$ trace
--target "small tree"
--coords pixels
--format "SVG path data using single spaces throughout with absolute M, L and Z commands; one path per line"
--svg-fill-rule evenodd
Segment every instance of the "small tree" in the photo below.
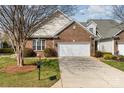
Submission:
M 28 39 L 32 34 L 43 26 L 46 20 L 48 20 L 52 13 L 58 9 L 62 10 L 67 13 L 71 14 L 73 10 L 74 7 L 72 6 L 54 6 L 44 5 L 38 6 L 28 5 L 30 6 L 22 5 L 16 5 L 10 6 L 12 5 L 2 6 L 1 4 L 0 9 L 0 29 L 5 32 L 7 36 L 8 36 L 10 40 L 15 53 L 17 57 L 17 65 L 19 66 L 23 66 L 24 62 L 24 56 L 23 58 L 24 52 L 24 48 L 27 41 L 27 37 Z

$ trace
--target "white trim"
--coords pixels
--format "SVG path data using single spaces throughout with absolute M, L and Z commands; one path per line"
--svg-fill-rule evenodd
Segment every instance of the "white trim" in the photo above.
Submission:
M 70 20 L 74 20 L 66 14 L 64 13 L 59 9 L 58 8 L 55 12 L 55 13 L 59 11 L 61 13 Z
M 121 30 L 114 35 L 115 36 L 121 32 L 124 31 L 124 30 Z
M 92 32 L 87 29 L 87 28 L 77 21 L 74 21 L 81 26 L 83 29 L 84 27 L 84 31 L 85 30 L 91 34 L 95 36 L 97 36 L 95 34 L 91 33 Z
M 56 44 L 92 44 L 89 42 L 59 42 Z
M 97 26 L 96 22 L 92 21 L 91 21 L 86 25 L 88 26 L 93 23 L 95 23 Z
M 91 23 L 95 23 L 96 25 L 98 24 L 94 21 L 90 21 L 87 25 L 87 28 Z M 100 35 L 98 37 L 102 38 L 103 37 L 97 30 L 96 28 L 96 32 Z M 96 27 L 97 29 L 97 26 Z M 96 34 L 96 36 L 97 36 L 97 35 Z
M 115 51 L 114 50 L 114 38 L 112 41 L 112 53 L 114 56 Z
M 44 40 L 45 42 L 44 41 L 45 45 L 44 48 L 46 48 L 46 43 L 45 39 L 41 39 L 40 38 L 41 42 L 41 49 L 39 50 L 37 48 L 37 41 L 40 39 L 34 39 L 31 41 L 33 42 L 33 40 L 36 40 L 36 49 L 33 49 L 34 51 L 43 51 L 42 46 L 42 41 Z M 33 44 L 32 42 L 32 47 L 33 45 Z
M 55 47 L 55 43 L 53 38 L 53 48 L 55 48 L 54 45 Z
M 41 39 L 45 41 L 44 44 L 45 42 L 44 48 L 46 48 L 46 39 Z
M 102 36 L 96 29 L 96 32 L 98 32 L 99 36 L 97 34 L 98 37 L 103 38 Z

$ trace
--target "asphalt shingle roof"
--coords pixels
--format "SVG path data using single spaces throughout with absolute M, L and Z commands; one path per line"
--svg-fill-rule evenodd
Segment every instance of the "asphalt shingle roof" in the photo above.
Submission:
M 94 21 L 97 25 L 97 32 L 101 34 L 103 38 L 113 37 L 116 33 L 120 32 L 120 30 L 124 29 L 122 28 L 123 26 L 119 24 L 119 23 L 114 20 L 108 19 L 93 19 L 91 20 L 87 20 L 90 21 Z
M 42 38 L 47 37 L 54 37 L 54 34 L 55 36 L 57 32 L 58 32 L 69 25 L 70 24 L 72 23 L 72 20 L 67 17 L 60 11 L 56 11 L 51 17 L 53 17 L 45 23 L 41 28 L 42 29 L 40 29 L 34 33 L 33 34 L 31 37 L 44 37 Z
M 86 27 L 87 26 L 87 22 L 81 22 L 79 23 Z

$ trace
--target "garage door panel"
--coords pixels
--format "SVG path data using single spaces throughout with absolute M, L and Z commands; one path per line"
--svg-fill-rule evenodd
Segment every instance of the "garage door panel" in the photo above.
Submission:
M 118 47 L 119 53 L 120 55 L 124 55 L 124 44 L 119 44 Z
M 59 44 L 59 56 L 90 56 L 90 44 Z

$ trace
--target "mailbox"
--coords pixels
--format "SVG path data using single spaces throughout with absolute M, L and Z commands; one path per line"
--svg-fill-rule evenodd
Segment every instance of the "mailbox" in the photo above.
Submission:
M 36 63 L 38 70 L 38 80 L 40 80 L 40 69 L 43 62 L 40 61 Z
M 37 68 L 40 68 L 42 64 L 42 62 L 40 61 L 38 62 L 37 63 Z

